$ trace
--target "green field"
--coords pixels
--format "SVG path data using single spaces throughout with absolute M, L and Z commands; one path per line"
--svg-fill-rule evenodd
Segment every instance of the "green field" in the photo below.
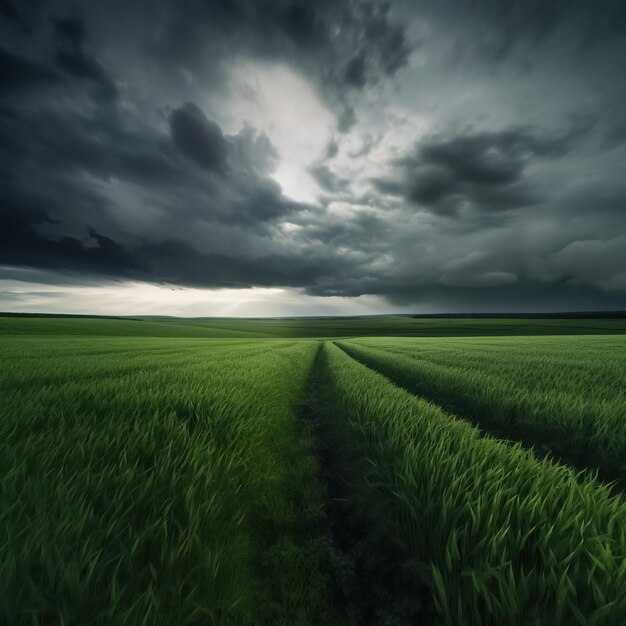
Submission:
M 118 319 L 114 318 L 12 317 L 0 317 L 0 335 L 9 334 L 114 336 L 240 338 L 324 338 L 378 336 L 484 336 L 612 334 L 626 333 L 626 317 L 622 319 L 536 319 L 490 318 L 472 319 L 416 318 L 398 315 L 328 318 L 319 317 L 301 318 L 197 318 L 151 317 Z
M 325 582 L 315 545 L 324 536 L 320 529 L 321 504 L 308 432 L 295 418 L 295 406 L 304 388 L 317 348 L 313 343 L 176 340 L 166 344 L 156 339 L 50 339 L 44 344 L 32 339 L 10 339 L 2 343 L 0 454 L 3 482 L 0 533 L 0 613 L 4 623 L 133 624 L 243 623 L 255 614 L 265 623 L 296 623 L 324 607 Z
M 626 342 L 625 320 L 417 319 L 398 317 L 281 320 L 0 318 L 0 625 L 328 624 L 621 625 L 626 623 Z
M 604 479 L 621 481 L 626 486 L 626 347 L 622 336 L 600 337 L 557 337 L 433 339 L 371 339 L 337 343 L 346 353 L 413 393 L 433 401 L 456 415 L 461 416 L 500 438 L 523 442 L 540 450 L 548 450 L 567 463 L 581 469 L 596 468 Z

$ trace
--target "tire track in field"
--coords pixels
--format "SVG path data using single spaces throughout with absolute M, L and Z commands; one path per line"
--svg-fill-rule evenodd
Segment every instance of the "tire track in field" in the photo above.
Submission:
M 388 623 L 397 626 L 430 625 L 434 623 L 434 605 L 428 588 L 403 587 L 402 558 L 394 552 L 393 538 L 375 537 L 365 515 L 353 501 L 347 478 L 355 469 L 342 452 L 341 441 L 332 424 L 341 418 L 325 395 L 325 365 L 323 351 L 324 341 L 320 341 L 299 411 L 300 418 L 312 431 L 318 467 L 318 478 L 323 498 L 327 532 L 327 559 L 333 593 L 334 609 L 340 620 L 339 624 L 347 626 L 371 626 Z
M 524 448 L 533 451 L 538 458 L 547 458 L 553 462 L 570 467 L 576 471 L 587 474 L 597 473 L 598 479 L 604 483 L 616 494 L 623 494 L 626 490 L 626 480 L 623 476 L 604 468 L 598 463 L 590 463 L 585 454 L 578 451 L 571 452 L 564 446 L 557 447 L 549 444 L 542 438 L 523 431 L 522 427 L 506 429 L 495 426 L 493 419 L 483 420 L 472 411 L 466 408 L 461 401 L 449 397 L 445 403 L 440 396 L 409 384 L 402 383 L 393 376 L 388 373 L 384 367 L 378 367 L 350 350 L 350 346 L 334 341 L 335 345 L 351 358 L 369 369 L 383 376 L 394 385 L 413 395 L 427 400 L 455 418 L 469 422 L 479 430 L 481 436 L 498 439 L 512 445 L 518 443 Z M 381 349 L 369 347 L 368 349 L 381 352 L 386 355 L 393 354 Z

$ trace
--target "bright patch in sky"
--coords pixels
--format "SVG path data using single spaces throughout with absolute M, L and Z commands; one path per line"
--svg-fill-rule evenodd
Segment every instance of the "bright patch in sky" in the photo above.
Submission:
M 92 314 L 96 309 L 100 314 L 121 316 L 144 315 L 169 315 L 195 317 L 271 317 L 299 315 L 357 315 L 396 311 L 398 307 L 390 307 L 381 298 L 374 296 L 361 296 L 357 298 L 306 296 L 296 290 L 277 288 L 219 289 L 214 290 L 176 287 L 135 282 L 125 282 L 102 285 L 53 285 L 5 279 L 0 279 L 0 300 L 5 310 L 50 313 Z
M 626 310 L 626 177 L 626 84 L 623 79 L 626 46 L 624 2 L 503 2 L 499 0 L 416 2 L 385 0 L 338 2 L 232 0 L 228 2 L 157 0 L 68 3 L 39 0 L 35 4 L 13 1 L 0 14 L 0 37 L 9 79 L 0 91 L 0 151 L 2 194 L 0 213 L 0 310 L 169 315 L 330 315 L 334 313 L 612 310 Z
M 240 96 L 232 102 L 230 113 L 240 126 L 245 121 L 257 129 L 266 133 L 278 151 L 280 161 L 273 177 L 281 186 L 285 195 L 302 202 L 313 202 L 319 189 L 308 172 L 310 165 L 322 156 L 326 147 L 332 136 L 335 120 L 331 112 L 323 104 L 310 82 L 285 65 L 268 64 L 248 62 L 240 65 L 234 70 L 232 77 L 232 90 Z

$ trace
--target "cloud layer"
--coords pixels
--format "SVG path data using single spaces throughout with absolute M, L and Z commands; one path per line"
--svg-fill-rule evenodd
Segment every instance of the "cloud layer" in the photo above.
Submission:
M 0 13 L 0 276 L 25 281 L 34 269 L 38 283 L 107 284 L 132 281 L 195 288 L 287 288 L 316 297 L 381 297 L 390 306 L 420 310 L 521 310 L 626 308 L 626 184 L 623 173 L 626 162 L 623 61 L 626 56 L 626 14 L 620 1 L 593 7 L 585 1 L 508 3 L 478 0 L 461 8 L 455 2 L 242 0 L 213 2 L 160 0 L 77 4 L 38 1 L 30 3 L 2 2 Z

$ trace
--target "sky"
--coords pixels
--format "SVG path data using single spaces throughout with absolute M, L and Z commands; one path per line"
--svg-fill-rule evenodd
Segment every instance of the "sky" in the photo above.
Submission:
M 0 0 L 0 311 L 207 316 L 351 315 L 397 312 L 528 312 L 626 309 L 626 4 L 621 0 L 391 0 L 109 0 L 71 3 L 63 0 Z

